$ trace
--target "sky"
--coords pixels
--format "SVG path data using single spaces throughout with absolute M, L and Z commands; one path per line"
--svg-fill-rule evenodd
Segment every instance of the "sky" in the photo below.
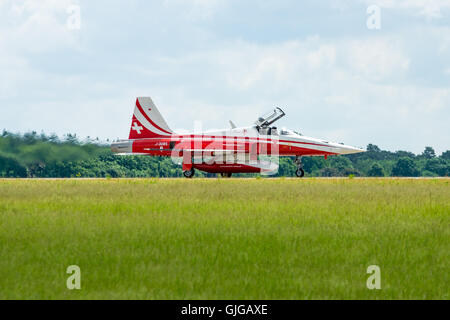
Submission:
M 227 128 L 229 119 L 239 126 L 251 125 L 260 115 L 278 105 L 287 113 L 276 125 L 297 130 L 308 136 L 316 137 L 360 147 L 373 143 L 386 150 L 406 150 L 421 154 L 425 146 L 433 146 L 438 154 L 450 148 L 450 0 L 371 0 L 321 1 L 273 0 L 144 0 L 0 0 L 0 129 L 22 133 L 33 130 L 59 134 L 74 133 L 81 137 L 98 137 L 103 140 L 128 137 L 136 96 L 151 96 L 172 129 L 193 130 L 195 121 L 201 121 L 203 129 Z

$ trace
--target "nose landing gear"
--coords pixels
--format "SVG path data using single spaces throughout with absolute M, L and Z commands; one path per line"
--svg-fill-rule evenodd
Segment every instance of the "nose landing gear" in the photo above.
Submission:
M 302 161 L 301 160 L 301 156 L 296 156 L 295 163 L 297 165 L 297 169 L 295 173 L 297 177 L 303 177 L 305 173 L 303 169 Z
M 230 178 L 232 175 L 232 173 L 221 173 L 221 176 L 225 178 Z

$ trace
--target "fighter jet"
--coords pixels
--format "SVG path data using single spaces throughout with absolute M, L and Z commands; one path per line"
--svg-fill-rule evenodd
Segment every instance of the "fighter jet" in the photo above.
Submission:
M 272 125 L 286 114 L 281 108 L 277 107 L 257 119 L 253 125 L 245 127 L 237 127 L 230 119 L 230 128 L 217 131 L 210 131 L 194 132 L 186 134 L 176 133 L 169 127 L 150 97 L 138 97 L 136 101 L 128 139 L 115 141 L 110 145 L 113 153 L 121 155 L 142 155 L 171 157 L 182 165 L 183 175 L 187 178 L 193 178 L 196 169 L 204 172 L 220 174 L 224 177 L 230 177 L 234 173 L 258 173 L 269 175 L 278 172 L 278 157 L 295 157 L 295 163 L 297 168 L 295 173 L 297 177 L 303 177 L 305 173 L 303 169 L 301 158 L 305 156 L 322 156 L 326 158 L 331 155 L 351 154 L 365 151 L 362 149 L 342 144 L 305 136 L 298 132 L 284 128 L 280 129 Z

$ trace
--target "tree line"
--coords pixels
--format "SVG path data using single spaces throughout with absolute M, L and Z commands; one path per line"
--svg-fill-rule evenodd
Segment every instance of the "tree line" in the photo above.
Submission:
M 75 134 L 67 134 L 61 138 L 55 135 L 38 134 L 33 131 L 22 135 L 3 131 L 0 137 L 0 177 L 122 177 L 178 177 L 182 175 L 181 167 L 166 157 L 130 156 L 116 156 L 112 154 L 108 145 L 96 139 L 87 138 L 83 140 L 79 139 Z M 304 172 L 309 176 L 325 177 L 344 176 L 368 176 L 372 177 L 395 176 L 413 177 L 424 176 L 430 177 L 445 176 L 450 176 L 450 149 L 438 156 L 432 147 L 426 147 L 422 153 L 417 155 L 407 151 L 398 151 L 394 152 L 383 150 L 373 144 L 369 144 L 365 153 L 337 156 L 331 156 L 326 160 L 322 157 L 303 157 Z M 293 157 L 280 157 L 279 162 L 279 168 L 277 176 L 294 176 L 296 168 Z M 198 172 L 195 175 L 211 177 L 216 175 Z M 234 176 L 256 176 L 251 174 L 238 174 Z

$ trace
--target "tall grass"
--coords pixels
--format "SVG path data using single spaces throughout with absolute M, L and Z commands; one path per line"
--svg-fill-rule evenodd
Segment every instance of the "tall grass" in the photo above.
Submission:
M 0 299 L 13 299 L 262 299 L 449 299 L 450 179 L 413 180 L 407 179 L 197 179 L 190 180 L 142 179 L 68 180 L 0 180 Z M 77 264 L 81 269 L 81 290 L 67 290 L 66 285 L 66 267 Z M 366 286 L 368 265 L 378 265 L 381 269 L 381 290 L 369 290 Z

